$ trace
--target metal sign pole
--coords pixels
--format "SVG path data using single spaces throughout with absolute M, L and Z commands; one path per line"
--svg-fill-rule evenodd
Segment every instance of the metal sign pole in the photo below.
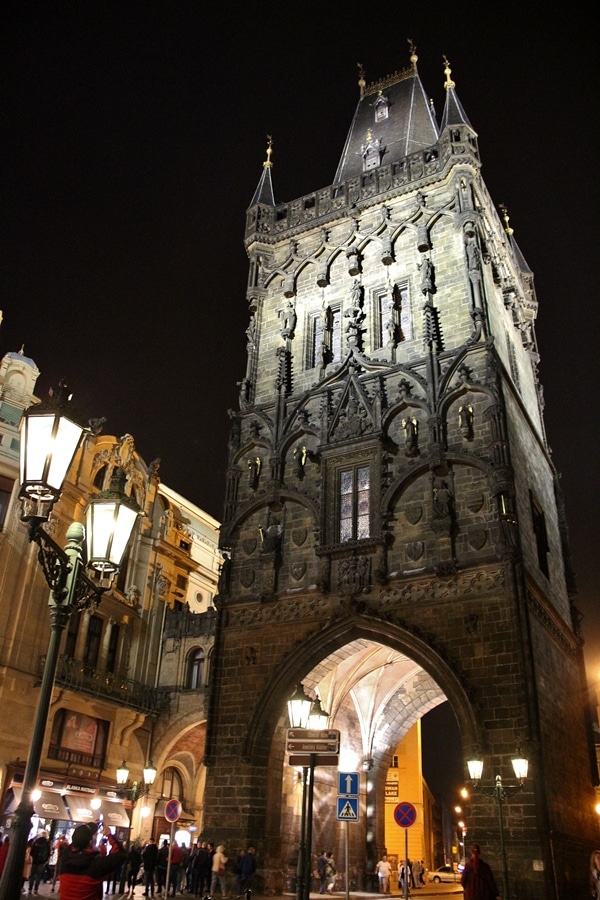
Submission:
M 171 823 L 170 841 L 166 877 L 166 895 L 168 896 L 169 892 L 170 882 L 171 856 L 173 845 L 175 829 L 175 822 Z
M 404 871 L 403 898 L 408 898 L 408 883 L 409 879 L 408 868 L 408 828 L 405 828 L 405 848 Z
M 346 821 L 345 834 L 345 866 L 346 900 L 349 900 L 349 892 L 350 894 L 349 884 L 349 821 Z

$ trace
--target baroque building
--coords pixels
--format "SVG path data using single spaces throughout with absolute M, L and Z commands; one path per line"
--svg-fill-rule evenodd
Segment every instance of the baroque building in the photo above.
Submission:
M 34 830 L 45 826 L 53 834 L 102 815 L 126 838 L 169 835 L 171 826 L 164 817 L 165 801 L 175 796 L 182 803 L 182 826 L 201 829 L 205 771 L 202 763 L 206 717 L 206 698 L 216 615 L 213 603 L 221 558 L 217 548 L 219 524 L 209 515 L 159 481 L 159 460 L 147 465 L 136 450 L 133 436 L 103 436 L 96 421 L 78 450 L 60 498 L 45 528 L 58 544 L 63 544 L 69 523 L 82 520 L 88 497 L 107 488 L 116 466 L 125 472 L 127 489 L 142 511 L 119 573 L 97 607 L 71 612 L 63 639 L 43 750 Z M 21 352 L 6 354 L 0 364 L 0 598 L 0 700 L 4 713 L 0 727 L 0 828 L 8 829 L 20 792 L 49 634 L 48 588 L 25 526 L 19 519 L 19 423 L 24 410 L 38 402 L 33 393 L 39 372 L 34 362 Z M 116 770 L 125 759 L 131 774 L 123 797 L 116 783 Z M 143 768 L 152 759 L 158 774 L 148 794 L 143 791 Z
M 232 412 L 222 545 L 226 558 L 220 581 L 206 754 L 205 831 L 237 847 L 250 840 L 265 861 L 267 882 L 275 885 L 277 872 L 294 870 L 299 826 L 295 774 L 286 757 L 286 702 L 298 682 L 330 712 L 330 727 L 341 729 L 341 770 L 363 770 L 359 820 L 351 828 L 350 860 L 358 884 L 364 884 L 385 843 L 385 787 L 396 746 L 426 712 L 447 699 L 458 724 L 465 760 L 480 756 L 484 763 L 483 783 L 493 787 L 496 774 L 511 782 L 511 758 L 519 747 L 530 763 L 523 789 L 498 803 L 482 792 L 472 791 L 468 809 L 469 836 L 479 841 L 502 882 L 501 836 L 505 843 L 512 887 L 520 897 L 580 897 L 595 832 L 593 770 L 585 708 L 582 654 L 562 500 L 544 429 L 535 326 L 538 304 L 532 272 L 519 249 L 505 209 L 498 212 L 482 178 L 478 137 L 459 100 L 448 63 L 445 67 L 446 104 L 439 125 L 418 74 L 416 53 L 412 48 L 409 68 L 369 85 L 361 74 L 359 100 L 333 183 L 288 203 L 275 201 L 271 145 L 246 217 L 245 244 L 249 260 L 247 366 L 239 387 L 239 410 Z M 326 846 L 343 859 L 343 834 L 335 814 L 336 778 L 332 768 L 316 769 L 313 853 Z

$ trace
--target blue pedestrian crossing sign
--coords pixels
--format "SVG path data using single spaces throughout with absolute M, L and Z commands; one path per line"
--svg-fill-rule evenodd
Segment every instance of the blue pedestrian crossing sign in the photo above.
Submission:
M 337 819 L 341 821 L 358 822 L 358 797 L 337 797 Z
M 338 772 L 338 794 L 348 797 L 357 797 L 359 794 L 359 772 Z

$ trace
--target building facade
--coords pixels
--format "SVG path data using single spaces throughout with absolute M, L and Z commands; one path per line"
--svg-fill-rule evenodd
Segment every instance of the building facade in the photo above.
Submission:
M 213 604 L 221 558 L 217 548 L 218 522 L 159 481 L 159 461 L 147 465 L 136 450 L 133 436 L 105 436 L 91 428 L 75 457 L 61 496 L 45 528 L 60 546 L 70 522 L 82 521 L 88 497 L 107 488 L 116 466 L 126 473 L 126 488 L 142 511 L 120 571 L 98 606 L 71 613 L 64 634 L 42 758 L 36 827 L 69 829 L 78 822 L 97 819 L 101 813 L 124 836 L 145 838 L 171 832 L 164 815 L 164 802 L 174 796 L 183 804 L 182 820 L 188 839 L 201 828 L 204 781 L 203 752 L 210 659 L 216 617 Z M 37 558 L 37 545 L 29 543 L 27 528 L 19 519 L 19 423 L 24 409 L 35 403 L 34 388 L 39 373 L 34 362 L 22 353 L 7 353 L 0 364 L 0 494 L 2 518 L 0 545 L 0 701 L 4 713 L 0 727 L 0 826 L 8 828 L 19 796 L 49 635 L 48 588 Z M 149 792 L 144 790 L 143 767 L 152 760 L 158 775 Z M 131 774 L 125 788 L 117 787 L 116 770 L 125 759 Z
M 358 884 L 364 884 L 384 846 L 385 789 L 394 750 L 415 721 L 447 699 L 458 723 L 465 759 L 482 756 L 484 786 L 493 787 L 495 774 L 514 784 L 510 761 L 518 749 L 529 759 L 529 773 L 521 791 L 502 800 L 503 832 L 512 890 L 533 899 L 580 897 L 595 835 L 593 773 L 583 688 L 583 665 L 561 497 L 544 430 L 535 323 L 538 305 L 532 277 L 503 209 L 499 215 L 482 179 L 477 135 L 462 107 L 447 64 L 445 109 L 438 125 L 421 83 L 414 50 L 408 68 L 369 86 L 361 75 L 359 101 L 332 184 L 286 204 L 274 201 L 271 145 L 246 220 L 245 243 L 249 259 L 247 365 L 231 427 L 222 546 L 226 559 L 220 582 L 206 754 L 205 830 L 238 847 L 248 840 L 257 846 L 274 890 L 280 873 L 293 871 L 300 831 L 294 772 L 285 752 L 286 702 L 298 682 L 329 711 L 329 725 L 342 731 L 341 769 L 362 774 L 360 815 L 350 832 L 350 853 Z M 327 846 L 341 859 L 344 835 L 335 815 L 336 771 L 316 769 L 313 853 Z M 468 808 L 469 836 L 480 842 L 502 882 L 498 802 L 473 790 Z

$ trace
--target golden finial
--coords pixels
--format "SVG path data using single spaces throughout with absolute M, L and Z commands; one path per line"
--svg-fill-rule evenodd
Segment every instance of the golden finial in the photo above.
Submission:
M 504 223 L 504 229 L 507 234 L 511 236 L 514 232 L 509 224 L 509 217 L 508 212 L 506 207 L 503 203 L 499 203 L 499 208 L 501 212 Z
M 272 135 L 267 135 L 267 160 L 263 163 L 263 167 L 267 168 L 268 167 L 272 167 L 271 157 L 273 145 Z
M 445 54 L 443 57 L 444 67 L 445 65 L 444 72 L 446 77 L 446 81 L 444 85 L 445 89 L 454 88 L 455 84 L 451 77 L 451 71 L 450 64 L 448 59 Z
M 409 46 L 410 54 L 410 61 L 413 68 L 416 72 L 418 57 L 416 51 L 416 46 L 410 37 L 407 41 Z
M 358 68 L 359 72 L 359 79 L 358 83 L 360 90 L 360 97 L 363 99 L 366 85 L 365 74 L 365 70 L 362 63 L 357 63 Z

